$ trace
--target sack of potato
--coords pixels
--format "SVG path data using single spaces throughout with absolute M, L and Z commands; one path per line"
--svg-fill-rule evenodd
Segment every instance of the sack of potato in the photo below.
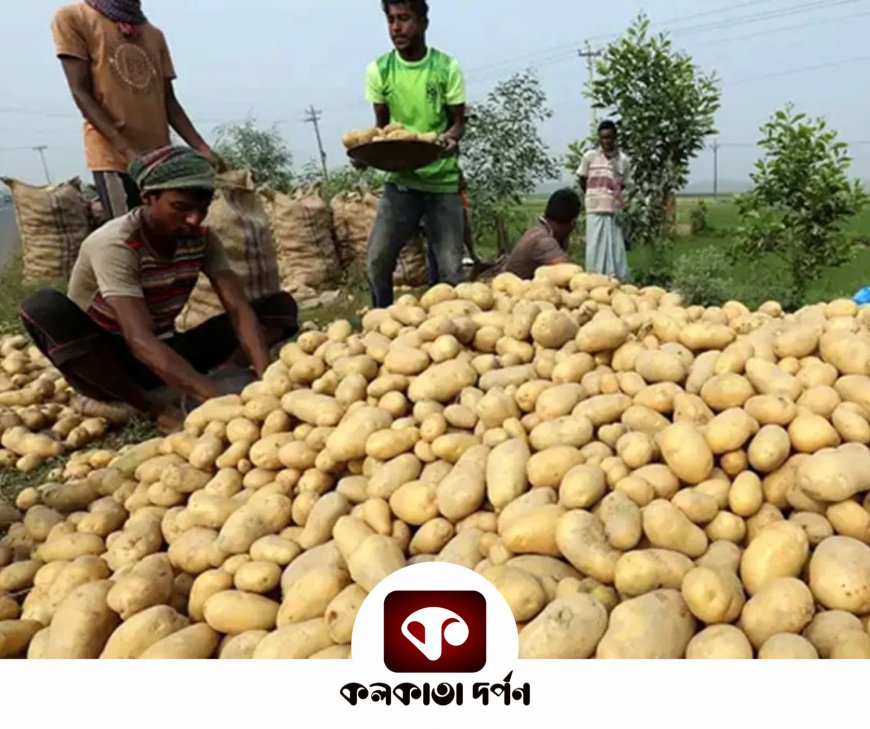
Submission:
M 353 130 L 343 135 L 342 141 L 346 149 L 350 150 L 356 147 L 375 142 L 392 141 L 420 141 L 430 143 L 435 143 L 439 136 L 435 133 L 427 133 L 421 134 L 408 130 L 398 123 L 392 123 L 382 128 L 377 127 Z
M 105 435 L 111 424 L 104 418 L 81 416 L 71 405 L 73 392 L 62 376 L 25 336 L 0 336 L 0 469 L 15 468 L 22 473 L 29 473 L 43 466 L 46 462 L 67 452 L 80 450 Z
M 846 300 L 812 306 L 788 316 L 773 302 L 754 312 L 736 302 L 709 309 L 683 306 L 679 296 L 654 287 L 641 289 L 563 265 L 541 269 L 533 282 L 502 273 L 490 284 L 443 285 L 365 315 L 359 333 L 345 320 L 305 334 L 284 348 L 263 379 L 236 396 L 213 400 L 189 415 L 184 432 L 127 449 L 108 463 L 29 492 L 19 506 L 24 515 L 0 542 L 0 612 L 0 655 L 39 658 L 348 658 L 354 619 L 364 598 L 384 577 L 411 563 L 445 561 L 476 570 L 499 589 L 516 617 L 521 658 L 870 658 L 870 311 Z

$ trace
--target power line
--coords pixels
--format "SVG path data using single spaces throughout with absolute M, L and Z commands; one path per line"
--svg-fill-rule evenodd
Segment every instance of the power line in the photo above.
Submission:
M 528 59 L 533 61 L 540 56 L 551 57 L 556 50 L 565 53 L 572 53 L 578 44 L 577 40 L 569 43 L 546 47 L 533 52 L 502 61 L 485 64 L 479 67 L 469 69 L 469 76 L 498 67 Z M 773 2 L 780 2 L 784 0 L 754 0 L 735 4 L 731 4 L 688 16 L 683 16 L 651 24 L 651 28 L 657 28 L 661 26 L 671 26 L 684 22 L 694 20 L 748 7 L 756 8 L 760 5 Z M 607 40 L 619 36 L 619 31 L 590 37 L 589 41 Z
M 666 31 L 673 36 L 683 36 L 752 24 L 801 14 L 818 10 L 853 4 L 862 0 L 814 0 L 810 2 L 766 12 L 726 18 L 718 22 L 680 28 L 669 27 L 675 24 L 749 6 L 757 7 L 761 2 L 745 3 L 681 18 L 675 21 L 665 21 L 650 26 L 656 29 Z M 535 53 L 471 69 L 468 74 L 471 83 L 478 83 L 498 77 L 507 70 L 525 65 L 538 68 L 572 58 L 577 44 L 553 46 Z M 590 41 L 602 40 L 611 41 L 619 37 L 622 32 L 615 32 L 589 38 Z M 522 57 L 530 61 L 521 62 Z
M 727 87 L 749 83 L 767 79 L 776 78 L 819 70 L 870 61 L 870 56 L 857 57 L 808 66 L 783 70 L 781 71 L 744 78 L 724 83 L 723 86 Z

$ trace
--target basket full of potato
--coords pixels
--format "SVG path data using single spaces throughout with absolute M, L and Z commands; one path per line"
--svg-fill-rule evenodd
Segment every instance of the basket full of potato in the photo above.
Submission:
M 437 160 L 444 152 L 443 148 L 437 143 L 438 135 L 434 133 L 419 134 L 405 128 L 401 124 L 393 123 L 382 128 L 378 127 L 367 129 L 353 130 L 344 135 L 342 141 L 352 159 L 375 169 L 390 172 L 403 172 L 415 170 L 428 165 Z

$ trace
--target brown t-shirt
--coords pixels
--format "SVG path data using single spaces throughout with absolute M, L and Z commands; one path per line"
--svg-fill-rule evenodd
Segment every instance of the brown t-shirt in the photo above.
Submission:
M 533 279 L 537 269 L 543 266 L 550 265 L 559 260 L 567 258 L 567 253 L 553 236 L 548 227 L 543 222 L 528 231 L 514 248 L 502 266 L 498 273 L 507 272 L 512 273 L 522 279 L 529 280 Z
M 143 154 L 168 145 L 170 141 L 169 123 L 166 108 L 165 81 L 176 78 L 168 47 L 162 32 L 150 24 L 141 25 L 138 37 L 129 39 L 121 33 L 117 24 L 84 3 L 63 7 L 55 14 L 52 26 L 57 55 L 76 58 L 90 63 L 95 98 L 113 119 L 118 129 L 137 151 Z M 84 130 L 87 164 L 91 171 L 125 171 L 128 165 L 121 154 L 89 123 L 85 121 Z

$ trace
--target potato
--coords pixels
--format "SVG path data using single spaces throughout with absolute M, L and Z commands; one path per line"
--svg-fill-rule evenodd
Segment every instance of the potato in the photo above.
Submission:
M 221 637 L 205 623 L 198 623 L 181 629 L 154 643 L 139 656 L 142 659 L 189 659 L 200 660 L 212 657 L 218 646 Z
M 74 534 L 64 534 L 50 539 L 38 548 L 36 552 L 37 557 L 47 562 L 58 560 L 73 560 L 81 556 L 92 555 L 96 556 L 102 554 L 105 550 L 104 539 L 92 534 L 72 533 Z
M 870 613 L 870 546 L 849 537 L 833 536 L 823 541 L 815 550 L 810 561 L 809 572 L 809 584 L 813 595 L 818 602 L 828 609 L 846 611 L 860 616 Z
M 606 584 L 614 584 L 616 564 L 623 553 L 612 548 L 607 540 L 603 524 L 600 519 L 587 511 L 576 510 L 568 512 L 561 517 L 556 527 L 556 543 L 563 556 L 579 571 Z
M 781 467 L 787 460 L 791 449 L 791 442 L 788 434 L 781 426 L 771 425 L 763 426 L 753 439 L 748 450 L 749 462 L 757 472 L 765 474 L 775 471 Z
M 324 616 L 330 603 L 348 586 L 349 577 L 345 569 L 332 566 L 314 567 L 304 574 L 287 590 L 277 616 L 277 624 L 279 628 L 292 623 L 297 623 Z
M 644 532 L 653 546 L 679 552 L 693 558 L 699 557 L 706 552 L 708 545 L 708 539 L 704 532 L 690 521 L 677 507 L 665 500 L 659 499 L 644 507 L 642 512 Z
M 220 645 L 218 658 L 231 660 L 248 659 L 252 659 L 257 646 L 270 632 L 263 630 L 252 630 L 233 636 L 227 636 Z
M 378 535 L 372 535 L 364 540 L 350 555 L 348 562 L 348 567 L 352 580 L 369 592 L 383 579 L 393 572 L 397 571 L 405 566 L 405 557 L 396 542 L 390 537 Z
M 858 444 L 849 444 L 834 450 L 827 450 L 813 454 L 811 458 L 805 461 L 797 470 L 797 485 L 806 495 L 823 502 L 839 503 L 867 490 L 870 486 L 870 450 Z
M 870 658 L 870 634 L 862 630 L 860 631 L 851 631 L 840 634 L 835 641 L 829 657 L 836 660 L 843 659 L 866 659 Z
M 783 659 L 787 660 L 802 659 L 818 659 L 819 655 L 811 643 L 801 636 L 789 633 L 782 633 L 770 636 L 759 649 L 758 659 Z
M 870 543 L 870 512 L 854 501 L 846 501 L 827 508 L 826 515 L 828 520 L 837 534 L 854 538 L 865 543 Z
M 213 595 L 206 600 L 203 607 L 204 620 L 211 628 L 220 633 L 237 634 L 252 630 L 274 630 L 279 607 L 278 603 L 265 597 L 233 590 L 227 590 Z
M 822 658 L 832 658 L 831 653 L 841 636 L 856 632 L 864 632 L 863 626 L 858 618 L 847 612 L 836 610 L 817 613 L 802 635 L 813 645 Z
M 588 595 L 579 593 L 559 598 L 550 603 L 545 609 L 520 632 L 520 651 L 519 655 L 521 659 L 584 659 L 592 656 L 607 627 L 607 612 L 599 601 Z
M 755 393 L 752 383 L 746 378 L 741 375 L 732 373 L 724 373 L 707 380 L 701 388 L 700 394 L 704 402 L 715 412 L 720 412 L 737 407 L 742 407 Z
M 713 468 L 713 454 L 700 432 L 693 425 L 686 423 L 678 423 L 664 430 L 659 436 L 658 444 L 661 449 L 664 460 L 676 476 L 686 483 L 698 484 L 709 478 Z
M 577 449 L 569 446 L 559 446 L 536 453 L 529 460 L 527 464 L 527 472 L 529 481 L 534 488 L 558 488 L 566 475 L 571 469 L 583 462 L 583 457 Z
M 366 493 L 368 498 L 379 498 L 387 500 L 403 485 L 419 478 L 422 471 L 423 465 L 415 455 L 409 454 L 404 454 L 388 462 L 376 467 L 369 480 Z
M 0 620 L 0 659 L 15 658 L 25 654 L 32 639 L 44 626 L 37 621 L 8 619 L 10 620 Z
M 684 657 L 688 645 L 694 633 L 696 623 L 679 592 L 672 590 L 658 590 L 621 603 L 611 613 L 609 626 L 597 647 L 596 657 L 600 659 L 646 659 L 655 658 L 672 659 Z
M 561 553 L 556 541 L 557 526 L 561 517 L 565 514 L 565 510 L 562 506 L 555 504 L 544 504 L 539 506 L 533 506 L 518 515 L 503 527 L 500 532 L 506 547 L 515 554 L 537 554 L 558 557 Z
M 149 648 L 159 641 L 188 626 L 189 620 L 167 605 L 159 605 L 143 610 L 121 624 L 111 635 L 100 657 L 110 659 L 138 658 Z
M 514 438 L 498 446 L 491 451 L 487 460 L 485 474 L 487 497 L 496 509 L 502 508 L 519 496 L 527 489 L 528 483 L 526 473 L 527 463 L 532 454 L 524 439 Z
M 615 566 L 615 586 L 621 595 L 634 597 L 654 591 L 661 588 L 680 589 L 685 575 L 695 566 L 689 558 L 677 552 L 659 549 L 643 549 L 626 553 L 620 557 Z
M 27 560 L 14 563 L 4 568 L 0 569 L 0 593 L 7 592 L 17 592 L 24 589 L 29 588 L 34 584 L 34 578 L 37 573 L 45 564 L 38 560 Z
M 281 408 L 294 417 L 303 422 L 320 427 L 332 427 L 338 425 L 342 418 L 343 408 L 333 397 L 316 393 L 309 390 L 295 390 L 283 396 L 280 402 Z M 263 420 L 268 413 L 263 413 Z M 275 409 L 270 407 L 269 412 Z
M 686 659 L 711 659 L 715 660 L 730 659 L 752 659 L 754 654 L 752 646 L 746 636 L 737 628 L 731 625 L 713 625 L 696 634 L 689 643 L 686 652 Z
M 424 554 L 433 555 L 441 553 L 455 535 L 455 528 L 448 520 L 441 518 L 436 518 L 429 521 L 418 529 L 411 541 L 409 548 L 409 552 L 413 557 Z
M 750 471 L 744 471 L 734 480 L 728 493 L 729 508 L 735 515 L 748 518 L 759 512 L 764 500 L 761 479 L 754 473 Z
M 568 509 L 588 509 L 597 504 L 607 491 L 606 475 L 602 469 L 596 466 L 586 465 L 577 465 L 570 469 L 563 478 L 559 488 L 559 500 L 561 505 Z
M 732 623 L 739 617 L 745 603 L 743 587 L 735 574 L 728 570 L 699 566 L 686 574 L 682 586 L 682 595 L 692 613 L 700 620 L 709 625 L 721 623 Z
M 168 604 L 172 596 L 174 575 L 168 556 L 164 554 L 153 554 L 133 566 L 129 573 L 117 580 L 107 596 L 107 605 L 125 620 L 144 610 L 155 606 Z
M 327 606 L 324 616 L 328 629 L 330 638 L 337 644 L 349 643 L 352 637 L 353 626 L 360 607 L 367 596 L 366 591 L 356 584 L 347 586 L 332 599 Z
M 458 359 L 433 365 L 413 381 L 408 390 L 408 398 L 415 403 L 431 400 L 443 403 L 449 402 L 457 396 L 463 388 L 473 386 L 477 379 L 477 374 L 467 362 Z M 485 390 L 491 388 L 481 388 Z
M 282 494 L 266 494 L 262 499 L 254 501 L 254 497 L 244 506 L 229 517 L 221 529 L 215 543 L 216 548 L 229 555 L 247 553 L 255 541 L 264 536 L 277 534 L 290 523 L 292 511 L 292 501 Z M 206 540 L 205 533 L 211 530 L 200 530 L 201 540 Z M 178 543 L 170 545 L 170 555 Z M 179 553 L 182 548 L 179 544 Z
M 258 594 L 268 594 L 279 585 L 282 572 L 280 567 L 276 563 L 261 561 L 250 561 L 241 566 L 234 574 L 234 584 L 237 589 L 246 592 Z
M 502 595 L 510 607 L 516 621 L 525 622 L 535 617 L 543 608 L 547 601 L 546 595 L 540 581 L 532 575 L 520 569 L 501 565 L 488 567 L 480 572 L 482 576 L 494 585 Z
M 483 503 L 486 493 L 486 469 L 490 450 L 484 446 L 476 446 L 466 451 L 460 458 L 452 470 L 437 486 L 437 503 L 440 513 L 451 521 L 456 522 L 476 511 Z
M 605 526 L 605 533 L 609 542 L 614 548 L 624 551 L 632 549 L 640 542 L 643 533 L 641 512 L 637 505 L 627 496 L 620 492 L 615 492 L 608 495 L 601 503 L 599 515 Z
M 20 609 L 18 604 L 12 597 L 6 596 L 0 596 L 0 621 L 15 620 L 20 616 Z
M 749 544 L 742 556 L 740 571 L 741 578 L 749 594 L 754 595 L 769 581 L 782 577 L 796 577 L 800 575 L 809 556 L 809 543 L 805 532 L 798 525 L 785 521 L 772 524 L 761 530 Z
M 533 429 L 529 437 L 529 442 L 535 450 L 540 451 L 561 446 L 570 446 L 576 448 L 581 448 L 592 440 L 594 434 L 591 422 L 587 418 L 575 416 L 567 416 L 545 421 Z
M 255 659 L 304 659 L 333 645 L 326 622 L 322 617 L 300 623 L 285 626 L 269 634 L 259 642 L 252 656 Z
M 60 604 L 55 611 L 43 657 L 50 659 L 64 659 L 79 658 L 94 659 L 100 656 L 110 636 L 119 622 L 119 616 L 108 607 L 106 600 L 113 583 L 108 580 L 101 580 L 83 585 L 72 591 Z
M 815 610 L 812 594 L 807 586 L 796 578 L 786 577 L 769 580 L 746 604 L 741 616 L 739 626 L 758 650 L 770 637 L 779 633 L 800 633 L 812 620 Z

